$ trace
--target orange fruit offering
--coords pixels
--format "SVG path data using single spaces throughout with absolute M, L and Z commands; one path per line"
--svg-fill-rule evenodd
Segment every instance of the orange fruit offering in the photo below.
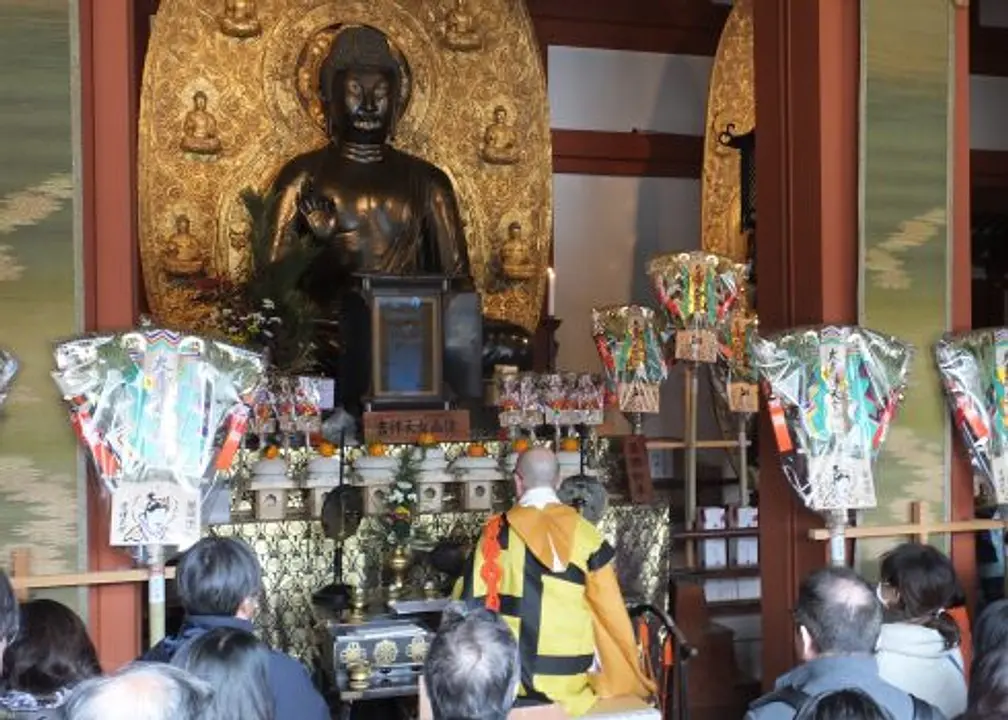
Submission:
M 275 446 L 271 445 L 265 448 L 264 457 L 269 460 L 276 459 L 279 455 L 279 448 Z
M 385 453 L 385 446 L 381 443 L 376 442 L 368 445 L 367 451 L 369 456 L 374 457 L 382 457 Z
M 429 447 L 437 444 L 437 440 L 434 434 L 429 432 L 425 432 L 420 434 L 417 441 L 419 445 L 425 447 Z
M 467 456 L 474 458 L 478 458 L 485 457 L 487 453 L 486 448 L 481 444 L 471 444 L 467 449 Z
M 519 438 L 513 442 L 513 448 L 514 452 L 519 453 L 524 452 L 530 448 L 530 441 L 526 438 Z
M 318 449 L 319 454 L 323 457 L 333 457 L 335 453 L 335 447 L 332 443 L 326 442 L 321 442 Z
M 561 439 L 560 444 L 560 450 L 566 452 L 577 452 L 580 448 L 580 438 L 568 436 Z

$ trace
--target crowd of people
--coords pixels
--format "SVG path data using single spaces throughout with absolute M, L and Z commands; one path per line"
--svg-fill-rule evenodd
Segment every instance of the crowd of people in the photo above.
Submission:
M 629 696 L 650 700 L 656 689 L 641 667 L 633 631 L 613 570 L 614 552 L 592 525 L 556 497 L 559 468 L 552 452 L 535 448 L 520 457 L 515 474 L 518 504 L 488 522 L 458 582 L 455 595 L 430 646 L 423 672 L 422 702 L 434 720 L 502 720 L 525 705 L 553 704 L 570 716 L 584 715 L 599 698 Z M 52 600 L 38 599 L 18 604 L 8 578 L 0 571 L 0 716 L 26 720 L 325 720 L 332 712 L 301 663 L 259 641 L 252 628 L 263 586 L 261 567 L 252 549 L 237 539 L 206 537 L 181 556 L 177 572 L 178 594 L 186 616 L 181 628 L 127 667 L 105 675 L 84 625 L 72 610 Z M 950 560 L 929 545 L 902 544 L 881 559 L 879 584 L 872 586 L 851 569 L 824 568 L 804 579 L 793 611 L 795 647 L 801 664 L 777 679 L 773 691 L 751 703 L 745 720 L 983 720 L 1008 719 L 1008 599 L 988 604 L 972 626 L 962 611 L 961 591 Z

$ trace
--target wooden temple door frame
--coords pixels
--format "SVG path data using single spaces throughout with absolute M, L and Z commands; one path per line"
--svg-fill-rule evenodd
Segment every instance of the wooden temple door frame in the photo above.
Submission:
M 759 314 L 761 330 L 772 331 L 800 325 L 857 322 L 858 206 L 860 11 L 858 0 L 754 0 L 755 91 L 757 110 L 757 165 Z M 769 420 L 762 412 L 760 439 L 760 555 L 775 561 L 761 564 L 762 594 L 763 682 L 765 687 L 797 663 L 791 614 L 802 577 L 826 564 L 826 545 L 808 540 L 808 531 L 823 522 L 801 506 L 781 473 Z M 950 221 L 955 238 L 952 269 L 953 329 L 962 330 L 970 326 L 969 139 L 969 80 L 968 9 L 961 7 L 956 17 L 953 213 Z M 951 477 L 951 520 L 973 518 L 972 473 L 957 442 Z M 957 573 L 969 593 L 977 585 L 973 537 L 969 532 L 952 535 L 951 554 Z
M 136 229 L 136 143 L 139 77 L 134 15 L 134 0 L 77 0 L 71 3 L 77 14 L 79 73 L 77 88 L 79 99 L 78 129 L 81 188 L 79 216 L 81 220 L 83 266 L 84 324 L 87 331 L 121 329 L 135 325 L 141 284 Z M 95 586 L 89 592 L 89 629 L 104 669 L 111 670 L 135 659 L 141 648 L 141 584 Z M 94 475 L 87 482 L 88 570 L 114 570 L 132 567 L 130 555 L 109 546 L 110 507 Z

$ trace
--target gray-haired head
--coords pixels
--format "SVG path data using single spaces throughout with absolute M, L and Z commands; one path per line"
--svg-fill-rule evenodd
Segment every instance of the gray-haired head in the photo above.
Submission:
M 431 644 L 424 671 L 425 683 L 429 694 L 434 720 L 505 720 L 517 695 L 520 672 L 519 650 L 513 632 L 499 616 L 483 608 L 467 611 L 464 604 L 454 602 L 446 611 L 439 631 Z
M 234 538 L 206 537 L 199 541 L 184 553 L 179 562 L 177 573 L 178 592 L 181 604 L 188 615 L 236 616 L 241 610 L 244 615 L 251 615 L 251 609 L 262 590 L 261 567 L 257 557 L 248 545 Z
M 527 490 L 538 488 L 555 488 L 559 482 L 559 463 L 555 454 L 547 448 L 537 447 L 528 450 L 521 454 L 516 465 L 515 474 L 516 483 L 519 494 L 523 494 Z
M 149 663 L 135 663 L 112 675 L 86 681 L 76 688 L 66 706 L 66 720 L 201 720 L 212 699 L 213 692 L 210 686 L 185 671 L 165 664 Z
M 821 655 L 873 654 L 882 626 L 882 606 L 871 587 L 855 572 L 847 568 L 827 567 L 813 572 L 800 585 L 794 616 L 802 644 L 803 659 L 808 660 Z

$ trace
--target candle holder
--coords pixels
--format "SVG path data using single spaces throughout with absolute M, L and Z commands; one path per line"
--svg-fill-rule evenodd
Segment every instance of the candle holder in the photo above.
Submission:
M 557 332 L 563 321 L 555 317 L 547 316 L 542 319 L 533 339 L 534 349 L 534 359 L 533 366 L 536 372 L 554 372 L 556 368 L 556 361 L 559 345 L 556 338 Z

